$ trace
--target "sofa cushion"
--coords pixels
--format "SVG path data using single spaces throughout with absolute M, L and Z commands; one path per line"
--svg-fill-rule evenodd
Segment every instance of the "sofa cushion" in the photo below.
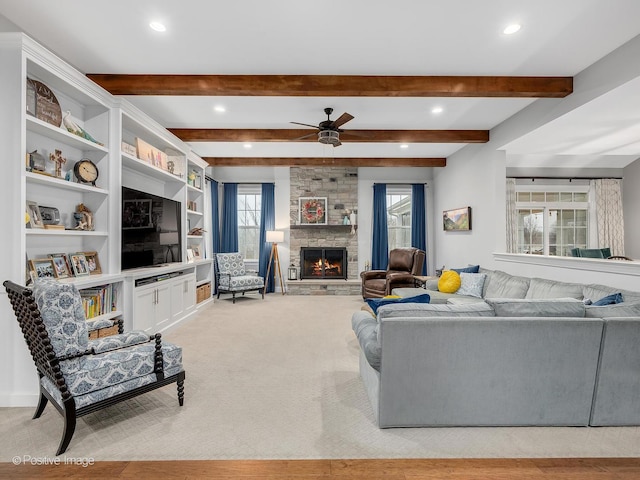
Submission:
M 623 303 L 614 304 L 603 306 L 585 306 L 585 316 L 591 318 L 605 318 L 628 317 L 635 317 L 640 318 L 640 302 L 634 303 L 623 302 Z
M 461 281 L 460 274 L 451 270 L 444 271 L 438 282 L 438 291 L 446 293 L 455 293 L 459 289 L 461 285 Z
M 487 277 L 485 281 L 484 294 L 484 298 L 525 298 L 529 287 L 530 279 L 524 277 L 514 276 L 498 270 L 491 272 L 487 272 Z
M 532 278 L 525 298 L 530 299 L 572 298 L 580 300 L 584 299 L 583 290 L 583 285 L 544 279 L 540 278 Z
M 366 302 L 371 308 L 375 314 L 377 314 L 378 308 L 385 305 L 393 305 L 403 303 L 430 303 L 430 297 L 428 293 L 423 293 L 415 296 L 405 297 L 395 296 L 379 298 L 370 298 L 365 300 Z
M 471 317 L 486 316 L 491 317 L 495 316 L 494 310 L 484 302 L 478 302 L 459 305 L 441 304 L 407 304 L 389 305 L 381 307 L 378 311 L 378 319 L 405 317 Z
M 455 294 L 460 295 L 472 296 L 475 297 L 482 298 L 483 288 L 486 277 L 486 274 L 482 273 L 469 273 L 461 272 L 460 275 L 461 281 L 461 285 Z
M 444 304 L 448 303 L 448 300 L 452 298 L 465 298 L 474 299 L 474 301 L 482 300 L 475 297 L 459 295 L 455 293 L 444 293 L 439 291 L 420 288 L 411 288 L 394 288 L 392 291 L 393 294 L 403 297 L 415 296 L 424 294 L 425 292 L 429 294 L 430 298 L 430 304 Z
M 478 265 L 469 265 L 469 266 L 462 268 L 452 268 L 451 270 L 456 272 L 459 273 L 479 273 L 480 266 Z
M 585 306 L 582 301 L 572 298 L 532 299 L 512 299 L 488 298 L 484 301 L 494 309 L 496 316 L 503 317 L 585 317 Z
M 602 306 L 614 304 L 622 303 L 623 301 L 622 293 L 618 292 L 618 293 L 611 294 L 599 299 L 599 300 L 593 302 L 591 305 L 596 306 Z

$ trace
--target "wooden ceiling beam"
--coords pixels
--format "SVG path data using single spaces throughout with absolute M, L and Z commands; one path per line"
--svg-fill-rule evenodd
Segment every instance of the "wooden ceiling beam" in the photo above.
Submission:
M 358 97 L 493 97 L 538 98 L 563 98 L 573 92 L 573 77 L 532 76 L 367 76 L 345 75 L 184 75 L 162 74 L 87 74 L 89 78 L 114 95 L 163 95 L 186 96 L 316 96 L 339 97 L 345 96 Z
M 352 143 L 486 143 L 489 139 L 489 131 L 485 130 L 348 130 L 339 134 L 341 139 Z M 318 142 L 318 137 L 312 129 L 205 129 L 171 128 L 168 130 L 185 142 L 280 142 L 287 141 Z M 308 137 L 302 139 L 303 135 Z
M 313 157 L 309 158 L 267 157 L 203 157 L 204 160 L 208 162 L 210 166 L 227 166 L 239 167 L 268 166 L 272 167 L 279 166 L 331 166 L 354 167 L 446 167 L 446 158 L 335 158 Z

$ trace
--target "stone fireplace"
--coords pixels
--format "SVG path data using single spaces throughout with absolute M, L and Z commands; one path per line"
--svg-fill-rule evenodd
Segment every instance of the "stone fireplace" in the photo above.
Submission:
M 288 281 L 287 290 L 292 294 L 311 294 L 315 295 L 334 294 L 358 294 L 360 290 L 360 282 L 358 270 L 358 239 L 357 228 L 345 224 L 345 216 L 350 212 L 357 211 L 358 187 L 357 168 L 325 166 L 321 167 L 290 167 L 290 238 L 291 266 L 297 269 L 299 281 Z M 301 197 L 319 197 L 326 198 L 326 216 L 327 224 L 300 224 L 299 202 Z M 338 251 L 342 262 L 341 275 L 337 275 L 334 267 L 311 271 L 309 264 L 305 267 L 302 251 L 324 252 L 324 260 L 334 261 L 334 254 L 330 253 L 327 259 L 327 251 Z M 295 252 L 300 252 L 300 257 Z
M 347 261 L 347 252 L 346 248 L 326 248 L 302 247 L 300 253 L 301 257 L 300 262 L 301 268 L 300 279 L 347 279 L 348 262 Z

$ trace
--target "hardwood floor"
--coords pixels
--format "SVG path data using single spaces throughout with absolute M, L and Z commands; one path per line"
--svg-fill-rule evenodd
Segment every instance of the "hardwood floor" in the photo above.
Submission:
M 0 478 L 5 479 L 103 479 L 174 479 L 191 480 L 200 479 L 219 480 L 242 479 L 292 480 L 511 480 L 640 480 L 640 458 L 514 459 L 424 459 L 354 460 L 220 460 L 168 461 L 106 461 L 87 466 L 64 464 L 65 457 L 60 457 L 60 465 L 41 465 L 0 463 Z

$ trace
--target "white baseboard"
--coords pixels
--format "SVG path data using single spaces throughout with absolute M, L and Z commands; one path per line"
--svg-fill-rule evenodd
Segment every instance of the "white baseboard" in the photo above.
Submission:
M 8 394 L 0 395 L 0 407 L 36 407 L 39 397 L 39 393 L 33 394 Z

